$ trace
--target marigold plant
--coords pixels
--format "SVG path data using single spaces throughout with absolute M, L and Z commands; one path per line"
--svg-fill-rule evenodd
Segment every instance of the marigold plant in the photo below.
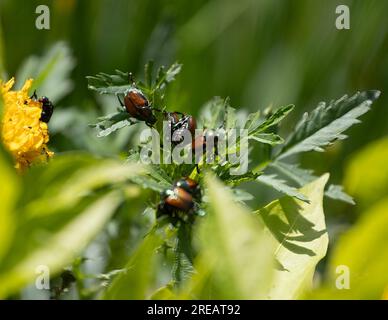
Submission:
M 33 79 L 28 79 L 19 91 L 12 91 L 16 79 L 12 78 L 7 83 L 1 83 L 1 93 L 4 103 L 4 111 L 2 121 L 2 127 L 1 131 L 3 143 L 15 159 L 15 167 L 20 170 L 24 170 L 32 164 L 43 163 L 53 156 L 53 152 L 49 151 L 47 144 L 49 140 L 48 124 L 40 120 L 42 111 L 42 103 L 37 100 L 31 98 L 28 94 L 33 82 Z

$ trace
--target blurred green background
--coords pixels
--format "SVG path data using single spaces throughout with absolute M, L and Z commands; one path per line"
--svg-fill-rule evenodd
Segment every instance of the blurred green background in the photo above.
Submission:
M 363 117 L 363 122 L 350 130 L 351 139 L 335 145 L 328 153 L 303 156 L 303 163 L 320 173 L 330 171 L 334 182 L 341 182 L 344 166 L 353 152 L 370 142 L 386 134 L 388 130 L 385 106 L 387 102 L 385 91 L 388 81 L 388 23 L 386 16 L 388 1 L 375 0 L 363 1 L 340 1 L 330 0 L 323 2 L 304 0 L 281 1 L 257 0 L 169 1 L 87 0 L 23 1 L 0 0 L 0 49 L 2 60 L 1 71 L 7 70 L 9 76 L 14 75 L 29 55 L 43 55 L 54 44 L 61 40 L 67 42 L 75 58 L 75 67 L 72 74 L 72 91 L 57 102 L 57 116 L 53 118 L 51 147 L 58 152 L 75 149 L 88 149 L 98 153 L 108 153 L 127 150 L 129 129 L 113 142 L 110 138 L 97 140 L 86 124 L 92 122 L 95 117 L 117 107 L 115 100 L 101 99 L 88 90 L 85 76 L 103 72 L 112 73 L 114 69 L 129 70 L 141 76 L 144 63 L 152 58 L 159 65 L 167 65 L 177 60 L 185 65 L 175 84 L 174 94 L 168 97 L 168 108 L 196 114 L 202 104 L 214 96 L 230 96 L 232 105 L 250 111 L 294 103 L 297 107 L 285 124 L 289 131 L 302 113 L 314 107 L 319 101 L 332 99 L 364 89 L 380 89 L 383 93 L 373 110 Z M 35 8 L 41 4 L 47 4 L 51 11 L 51 30 L 36 30 L 35 25 Z M 337 30 L 335 26 L 335 10 L 338 4 L 347 4 L 350 8 L 350 30 Z M 349 222 L 353 208 L 337 205 L 326 214 L 343 215 Z M 263 203 L 269 198 L 263 189 Z
M 202 104 L 214 96 L 230 96 L 232 106 L 250 111 L 292 103 L 297 107 L 284 125 L 289 131 L 302 113 L 311 109 L 321 100 L 329 100 L 364 89 L 380 89 L 383 95 L 364 118 L 362 123 L 349 130 L 350 139 L 337 144 L 324 154 L 310 154 L 303 157 L 302 164 L 320 173 L 331 172 L 333 182 L 341 183 L 345 166 L 353 152 L 388 133 L 387 118 L 384 107 L 387 103 L 386 87 L 388 83 L 388 23 L 386 19 L 388 1 L 374 0 L 337 1 L 329 0 L 323 2 L 304 0 L 283 1 L 249 0 L 178 1 L 82 0 L 28 1 L 0 0 L 0 31 L 1 73 L 8 72 L 8 76 L 17 75 L 23 62 L 31 55 L 44 55 L 57 41 L 66 41 L 74 58 L 68 57 L 68 65 L 75 62 L 71 77 L 72 84 L 67 83 L 70 91 L 55 101 L 57 108 L 51 126 L 51 147 L 57 152 L 76 149 L 84 149 L 103 154 L 128 150 L 131 129 L 127 129 L 116 136 L 97 140 L 92 130 L 86 126 L 98 116 L 117 108 L 115 99 L 97 97 L 93 92 L 88 91 L 85 76 L 103 72 L 112 73 L 115 69 L 130 70 L 141 76 L 144 63 L 153 58 L 157 65 L 168 65 L 177 60 L 185 65 L 168 97 L 168 108 L 196 114 Z M 35 29 L 36 6 L 47 3 L 51 11 L 50 30 Z M 335 26 L 335 9 L 341 3 L 350 7 L 350 30 L 337 30 Z M 334 209 L 326 211 L 351 222 L 353 208 L 336 203 Z M 271 196 L 262 191 L 263 204 Z
M 343 183 L 360 205 L 352 206 L 325 200 L 325 209 L 331 238 L 342 229 L 342 223 L 352 223 L 365 210 L 388 195 L 386 158 L 388 126 L 386 89 L 388 82 L 388 22 L 386 17 L 388 0 L 322 1 L 300 0 L 214 0 L 210 1 L 168 0 L 64 0 L 42 1 L 0 0 L 0 73 L 6 78 L 16 75 L 19 85 L 38 67 L 37 57 L 45 56 L 58 41 L 63 41 L 70 50 L 62 48 L 58 74 L 71 71 L 70 81 L 52 81 L 49 92 L 38 92 L 52 97 L 57 108 L 50 124 L 50 148 L 59 153 L 71 150 L 87 150 L 99 154 L 125 153 L 134 138 L 131 127 L 105 138 L 97 139 L 93 130 L 86 125 L 117 107 L 117 101 L 113 98 L 98 96 L 88 90 L 85 76 L 101 72 L 112 73 L 116 69 L 133 72 L 141 77 L 144 64 L 151 58 L 158 65 L 168 65 L 178 60 L 184 66 L 167 98 L 169 109 L 196 114 L 202 105 L 213 96 L 231 97 L 231 106 L 249 111 L 263 110 L 270 105 L 276 107 L 291 103 L 296 105 L 294 112 L 286 119 L 283 136 L 287 134 L 303 113 L 312 109 L 322 100 L 329 100 L 360 90 L 377 89 L 383 92 L 369 113 L 362 117 L 362 123 L 348 131 L 350 138 L 331 147 L 328 152 L 303 155 L 302 166 L 314 169 L 316 173 L 330 172 L 332 183 Z M 47 3 L 51 11 L 50 30 L 35 29 L 36 6 Z M 337 30 L 335 9 L 341 3 L 350 7 L 350 30 Z M 255 208 L 276 196 L 264 189 L 259 189 L 255 184 L 257 198 L 251 205 Z

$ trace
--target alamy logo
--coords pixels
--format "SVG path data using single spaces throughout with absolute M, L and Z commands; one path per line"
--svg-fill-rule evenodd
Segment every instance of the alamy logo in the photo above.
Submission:
M 35 285 L 38 290 L 49 290 L 50 288 L 50 272 L 48 266 L 44 265 L 40 265 L 36 267 L 35 272 L 38 275 L 35 281 Z
M 335 25 L 338 30 L 341 30 L 346 29 L 346 30 L 350 29 L 350 11 L 348 6 L 346 5 L 338 5 L 336 8 L 335 13 L 338 14 L 337 19 L 336 17 Z
M 38 30 L 44 30 L 42 29 L 49 30 L 50 28 L 50 10 L 48 6 L 46 5 L 40 5 L 36 7 L 35 13 L 40 15 L 36 18 L 35 23 L 35 25 Z
M 350 271 L 348 266 L 344 265 L 338 265 L 336 268 L 336 273 L 337 275 L 335 283 L 336 288 L 340 290 L 349 289 L 350 289 Z
M 141 150 L 140 151 L 140 162 L 147 164 L 193 164 L 225 164 L 227 161 L 230 165 L 230 175 L 240 175 L 245 174 L 248 170 L 248 130 L 244 129 L 228 129 L 227 131 L 221 128 L 215 130 L 205 129 L 196 129 L 194 133 L 187 129 L 180 128 L 179 130 L 171 131 L 171 124 L 167 121 L 163 121 L 163 137 L 161 138 L 158 131 L 152 128 L 143 129 L 140 135 Z

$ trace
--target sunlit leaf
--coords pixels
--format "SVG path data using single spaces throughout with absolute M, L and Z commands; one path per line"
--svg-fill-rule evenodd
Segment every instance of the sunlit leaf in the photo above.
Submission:
M 268 299 L 296 299 L 307 290 L 311 289 L 314 272 L 317 264 L 326 254 L 328 243 L 328 237 L 326 228 L 322 202 L 323 198 L 324 187 L 330 175 L 326 174 L 299 190 L 309 198 L 310 203 L 303 202 L 290 197 L 284 197 L 271 203 L 257 212 L 263 220 L 277 242 L 277 246 L 274 255 L 278 263 L 278 267 L 275 273 L 272 285 L 268 294 Z
M 184 289 L 182 295 L 187 297 L 207 299 L 265 299 L 270 285 L 273 269 L 273 255 L 274 249 L 269 234 L 265 232 L 262 224 L 248 211 L 233 201 L 232 194 L 217 180 L 211 176 L 207 176 L 206 180 L 209 202 L 208 214 L 201 223 L 198 230 L 198 237 L 201 254 L 195 263 L 197 273 Z

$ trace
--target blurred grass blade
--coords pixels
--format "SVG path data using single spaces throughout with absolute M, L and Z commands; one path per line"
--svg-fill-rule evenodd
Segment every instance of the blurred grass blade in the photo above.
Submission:
M 273 269 L 273 242 L 261 223 L 248 211 L 233 201 L 233 195 L 214 176 L 206 175 L 207 194 L 209 201 L 208 214 L 200 224 L 197 231 L 198 245 L 201 250 L 201 256 L 194 262 L 197 272 L 182 291 L 182 297 L 205 299 L 265 299 L 270 286 Z
M 34 217 L 48 215 L 54 212 L 70 208 L 74 206 L 84 197 L 88 195 L 95 190 L 106 185 L 122 183 L 135 176 L 145 173 L 145 167 L 139 164 L 124 164 L 119 161 L 111 160 L 103 160 L 97 161 L 94 159 L 95 162 L 90 163 L 79 171 L 68 172 L 66 179 L 57 185 L 51 185 L 51 189 L 46 186 L 48 189 L 43 195 L 27 204 L 25 210 L 28 217 Z M 67 157 L 67 161 L 72 162 L 71 157 Z M 61 158 L 52 160 L 57 161 Z
M 0 255 L 0 262 L 3 256 L 6 252 L 12 240 L 13 235 L 15 227 L 15 222 L 14 207 L 17 196 L 19 192 L 19 178 L 16 173 L 15 169 L 13 168 L 12 163 L 3 149 L 2 145 L 0 145 L 0 177 L 4 183 L 2 185 L 0 189 Z
M 7 80 L 5 79 L 6 75 L 5 60 L 4 49 L 4 40 L 3 35 L 2 22 L 0 18 L 0 80 Z
M 326 174 L 299 190 L 309 198 L 310 203 L 301 202 L 290 197 L 284 197 L 271 203 L 257 212 L 261 217 L 272 234 L 277 243 L 275 254 L 278 267 L 275 273 L 273 282 L 268 294 L 268 299 L 296 299 L 306 290 L 311 289 L 313 277 L 316 265 L 326 254 L 328 243 L 328 237 L 325 224 L 325 219 L 323 209 L 323 194 L 325 185 L 330 175 Z
M 339 239 L 337 245 L 334 249 L 329 264 L 328 273 L 324 285 L 306 297 L 316 299 L 384 299 L 388 289 L 388 252 L 387 248 L 388 238 L 388 198 L 384 198 L 374 206 L 364 212 L 361 219 L 347 232 Z M 349 287 L 340 291 L 336 284 L 344 285 L 343 278 L 348 275 L 349 277 L 348 281 Z
M 73 260 L 99 232 L 110 218 L 120 203 L 121 199 L 117 192 L 111 192 L 94 202 L 57 232 L 48 238 L 46 242 L 23 258 L 10 268 L 3 270 L 0 274 L 0 297 L 3 298 L 8 296 L 34 280 L 37 275 L 36 268 L 41 265 L 47 266 L 50 271 L 50 276 L 56 275 L 59 271 Z
M 350 289 L 341 291 L 347 291 L 345 296 L 355 299 L 381 299 L 384 291 L 387 287 L 388 283 L 388 252 L 387 248 L 388 238 L 388 198 L 386 198 L 369 209 L 363 215 L 360 221 L 341 238 L 336 246 L 330 261 L 329 270 L 330 277 L 329 283 L 335 284 L 335 279 L 339 276 L 335 269 L 339 266 L 346 266 L 350 272 Z
M 351 194 L 355 196 L 363 207 L 366 207 L 371 205 L 388 195 L 388 168 L 387 164 L 388 154 L 388 137 L 385 137 L 368 145 L 351 157 L 351 158 L 346 167 L 345 172 L 344 184 Z
M 72 82 L 70 79 L 70 74 L 75 65 L 75 61 L 69 48 L 65 42 L 58 42 L 49 49 L 42 57 L 32 56 L 27 59 L 17 73 L 16 77 L 17 87 L 21 87 L 25 80 L 29 78 L 34 78 L 33 88 L 32 86 L 31 91 L 32 93 L 36 88 L 39 95 L 47 95 L 55 103 L 61 99 L 72 90 L 73 86 Z
M 119 300 L 126 299 L 147 299 L 151 285 L 156 275 L 157 248 L 161 245 L 161 238 L 153 232 L 149 233 L 132 256 L 125 267 L 126 271 L 123 272 L 116 276 L 111 284 L 103 294 L 101 298 L 111 300 L 117 299 Z

